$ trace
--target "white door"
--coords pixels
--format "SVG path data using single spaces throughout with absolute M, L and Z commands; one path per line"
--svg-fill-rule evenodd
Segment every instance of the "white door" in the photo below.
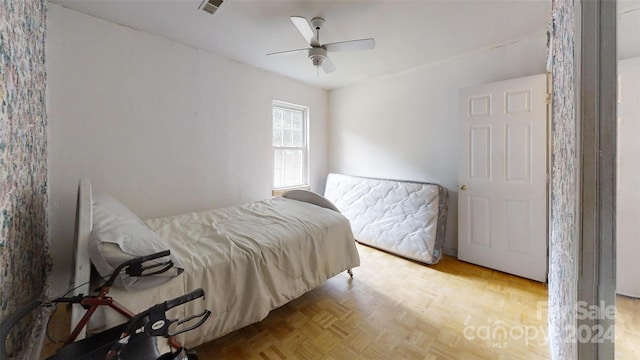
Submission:
M 640 297 L 640 263 L 638 259 L 640 252 L 640 167 L 638 163 L 640 156 L 640 58 L 635 58 L 620 61 L 618 67 L 618 107 L 617 156 L 616 219 L 616 252 L 617 280 L 616 287 L 618 293 L 629 296 Z
M 547 268 L 547 129 L 546 74 L 531 76 L 460 90 L 460 156 L 458 176 L 459 234 L 458 255 L 461 260 L 539 281 L 546 281 Z

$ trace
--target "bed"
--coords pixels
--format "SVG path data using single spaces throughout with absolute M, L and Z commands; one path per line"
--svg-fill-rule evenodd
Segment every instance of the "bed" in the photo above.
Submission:
M 193 347 L 264 319 L 272 309 L 279 307 L 321 284 L 335 275 L 358 266 L 360 261 L 349 222 L 331 203 L 319 195 L 302 191 L 292 191 L 279 197 L 234 207 L 147 220 L 142 225 L 162 239 L 183 272 L 166 276 L 160 283 L 138 289 L 130 284 L 112 288 L 110 295 L 132 312 L 139 312 L 154 304 L 183 294 L 197 288 L 204 288 L 206 295 L 204 302 L 192 302 L 172 310 L 171 316 L 179 318 L 198 313 L 205 307 L 213 313 L 201 328 L 180 335 L 178 339 L 184 346 Z M 95 239 L 108 232 L 98 218 L 105 218 L 101 203 L 112 200 L 100 200 L 88 180 L 82 179 L 79 184 L 76 232 L 75 284 L 83 284 L 89 280 L 91 266 L 89 252 L 96 268 L 100 266 L 101 260 L 94 257 Z M 89 326 L 89 331 L 99 331 L 123 322 L 123 317 L 108 309 L 96 313 Z M 72 313 L 73 325 L 78 321 L 82 312 L 75 308 Z M 128 232 L 128 225 L 140 226 L 134 222 L 115 228 L 115 231 Z M 88 293 L 87 286 L 76 289 L 76 293 Z M 124 237 L 136 237 L 125 233 Z
M 324 196 L 328 199 L 348 218 L 357 241 L 426 264 L 436 264 L 441 258 L 445 235 L 448 199 L 447 189 L 438 184 L 421 182 L 371 178 L 331 173 L 327 178 Z

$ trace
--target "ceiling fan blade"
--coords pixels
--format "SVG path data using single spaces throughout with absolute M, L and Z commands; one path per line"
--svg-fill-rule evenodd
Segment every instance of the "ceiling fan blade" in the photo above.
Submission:
M 325 73 L 330 73 L 336 70 L 335 66 L 329 57 L 326 57 L 322 63 L 322 67 Z
M 302 48 L 304 49 L 299 49 L 283 51 L 270 53 L 266 54 L 267 56 L 276 55 L 286 55 L 294 53 L 296 53 L 304 51 L 308 51 L 311 49 L 309 48 Z
M 331 43 L 323 45 L 323 48 L 330 52 L 342 51 L 359 50 L 364 50 L 371 49 L 375 48 L 375 41 L 372 37 L 367 39 L 363 39 L 347 41 Z
M 315 33 L 307 19 L 303 17 L 297 16 L 290 16 L 291 20 L 298 30 L 309 44 L 313 46 L 319 46 L 319 43 L 316 37 Z

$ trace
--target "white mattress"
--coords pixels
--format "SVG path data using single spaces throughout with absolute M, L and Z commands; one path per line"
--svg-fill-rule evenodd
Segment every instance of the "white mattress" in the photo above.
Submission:
M 337 174 L 328 174 L 325 195 L 350 221 L 356 241 L 369 245 L 418 261 L 429 264 L 436 264 L 441 258 L 446 226 L 447 202 L 447 192 L 445 188 L 436 184 L 367 178 Z
M 185 267 L 185 273 L 165 284 L 148 290 L 134 292 L 112 289 L 110 295 L 133 312 L 139 312 L 152 305 L 201 287 L 206 291 L 206 301 L 197 300 L 175 309 L 175 318 L 198 313 L 205 307 L 212 311 L 211 318 L 200 328 L 183 334 L 178 338 L 186 347 L 193 347 L 263 319 L 271 310 L 284 304 L 319 285 L 336 274 L 359 265 L 359 258 L 348 220 L 338 212 L 301 201 L 278 197 L 241 206 L 149 220 L 146 224 L 165 239 L 172 253 L 180 257 Z M 122 322 L 123 318 L 108 309 L 102 326 L 110 327 Z

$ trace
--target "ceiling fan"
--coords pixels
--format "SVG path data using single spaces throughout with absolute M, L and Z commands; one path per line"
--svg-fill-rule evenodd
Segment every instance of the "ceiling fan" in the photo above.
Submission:
M 308 57 L 317 68 L 322 67 L 326 74 L 332 72 L 336 69 L 331 59 L 327 55 L 328 52 L 374 49 L 375 45 L 375 40 L 371 38 L 354 40 L 324 44 L 320 44 L 320 38 L 319 34 L 321 29 L 325 22 L 324 18 L 316 17 L 312 18 L 310 22 L 305 18 L 300 16 L 291 16 L 290 19 L 311 47 L 307 48 L 277 52 L 267 54 L 268 56 L 295 53 L 304 51 L 308 51 Z

